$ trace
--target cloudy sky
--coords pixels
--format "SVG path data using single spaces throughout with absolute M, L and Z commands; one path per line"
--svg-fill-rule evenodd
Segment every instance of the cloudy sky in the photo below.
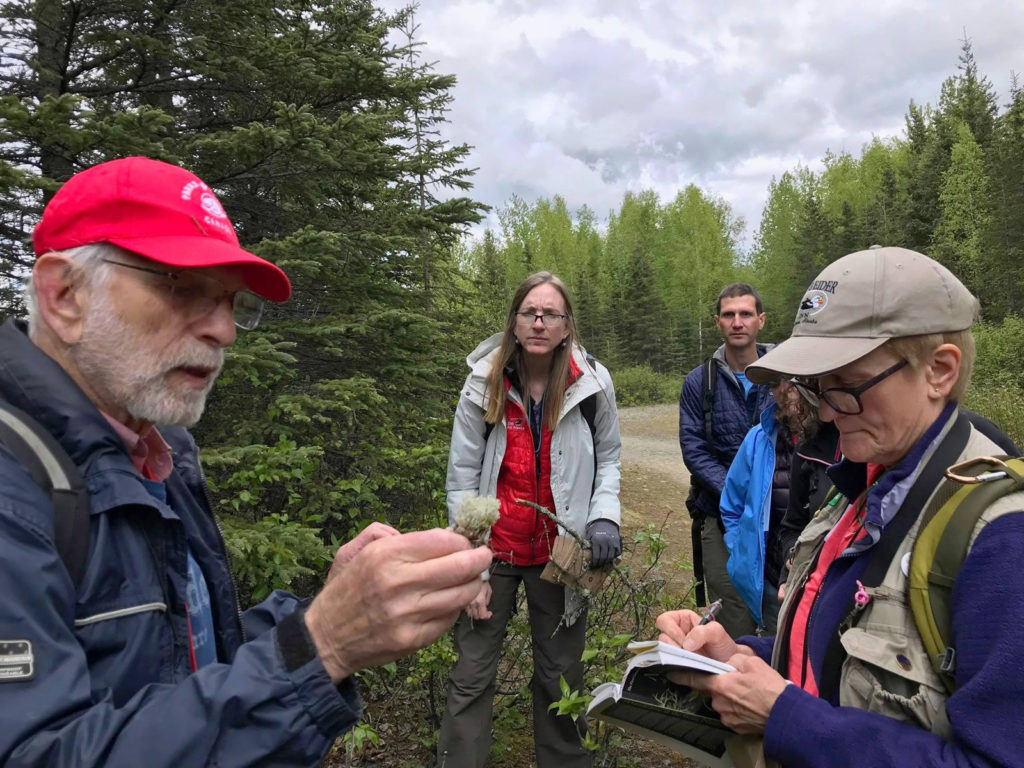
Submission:
M 820 1 L 686 0 L 421 0 L 417 14 L 425 60 L 437 62 L 436 71 L 457 75 L 449 138 L 475 146 L 469 163 L 478 168 L 474 197 L 498 208 L 514 194 L 528 200 L 562 194 L 571 210 L 587 204 L 604 220 L 628 190 L 655 189 L 665 201 L 690 182 L 726 200 L 747 223 L 747 242 L 757 228 L 770 179 L 802 163 L 818 168 L 825 150 L 858 152 L 871 137 L 901 135 L 908 101 L 936 104 L 942 80 L 955 72 L 961 38 L 970 37 L 981 72 L 989 77 L 1004 103 L 1013 71 L 1024 73 L 1024 3 L 951 0 Z M 382 8 L 401 8 L 406 2 L 378 0 Z

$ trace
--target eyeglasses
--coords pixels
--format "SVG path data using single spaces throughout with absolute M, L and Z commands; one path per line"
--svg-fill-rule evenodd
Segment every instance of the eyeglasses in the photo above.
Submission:
M 515 312 L 517 323 L 521 326 L 528 326 L 533 325 L 539 318 L 545 327 L 551 327 L 556 326 L 568 318 L 567 314 L 545 313 L 541 314 L 537 313 L 523 312 Z
M 820 391 L 815 384 L 794 379 L 793 383 L 802 390 L 825 401 L 835 412 L 846 415 L 856 415 L 863 412 L 863 404 L 860 398 L 863 393 L 897 372 L 910 363 L 907 359 L 902 360 L 855 388 L 839 387 L 832 387 Z
M 160 270 L 103 258 L 105 263 L 159 276 L 168 281 L 165 285 L 169 290 L 170 301 L 175 310 L 192 320 L 202 317 L 213 311 L 227 298 L 231 299 L 233 319 L 235 325 L 244 330 L 252 330 L 257 327 L 262 315 L 264 303 L 262 299 L 249 291 L 228 291 L 217 279 L 193 272 L 180 273 Z

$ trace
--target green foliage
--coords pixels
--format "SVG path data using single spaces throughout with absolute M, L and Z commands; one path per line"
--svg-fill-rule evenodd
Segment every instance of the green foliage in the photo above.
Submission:
M 374 518 L 417 529 L 438 522 L 452 404 L 462 373 L 460 344 L 467 334 L 459 311 L 468 289 L 454 245 L 485 208 L 465 197 L 473 171 L 464 164 L 469 148 L 440 138 L 455 79 L 422 62 L 411 11 L 384 13 L 367 0 L 321 2 L 202 0 L 186 3 L 14 0 L 0 14 L 5 78 L 0 88 L 0 225 L 0 301 L 4 315 L 17 310 L 16 283 L 32 263 L 28 236 L 47 199 L 75 171 L 109 158 L 139 153 L 187 166 L 213 186 L 236 225 L 242 244 L 286 269 L 295 289 L 288 304 L 269 307 L 263 327 L 238 339 L 196 434 L 221 513 L 230 515 L 224 530 L 243 589 L 258 597 L 274 586 L 312 587 L 327 544 L 345 538 Z
M 670 604 L 676 608 L 681 596 L 665 594 L 666 571 L 676 566 L 664 563 L 664 536 L 653 526 L 627 546 L 623 560 L 606 582 L 603 590 L 592 596 L 584 655 L 584 687 L 578 691 L 562 686 L 562 698 L 552 708 L 578 722 L 589 703 L 589 691 L 604 681 L 621 679 L 627 656 L 626 644 L 634 638 L 649 638 L 655 633 L 654 618 Z M 409 757 L 410 764 L 431 765 L 447 691 L 448 674 L 456 658 L 450 631 L 433 645 L 394 665 L 395 671 L 371 668 L 359 676 L 367 709 L 375 713 L 375 731 L 382 735 L 382 748 L 390 752 L 394 745 L 415 745 L 415 753 Z M 491 761 L 496 767 L 521 764 L 521 756 L 532 751 L 530 679 L 532 674 L 531 637 L 525 601 L 521 592 L 502 647 L 496 680 Z M 597 765 L 626 765 L 633 748 L 618 730 L 599 727 L 580 737 L 585 747 L 594 751 Z
M 1024 388 L 1003 384 L 972 385 L 967 394 L 965 405 L 992 420 L 1019 446 L 1024 446 Z
M 605 236 L 600 233 L 593 212 L 585 208 L 571 214 L 562 198 L 540 199 L 532 204 L 515 197 L 499 211 L 500 237 L 490 230 L 470 248 L 466 260 L 480 292 L 470 311 L 480 338 L 500 327 L 511 291 L 527 274 L 548 268 L 563 278 L 574 295 L 578 335 L 585 347 L 611 369 L 643 364 L 659 372 L 680 372 L 691 368 L 721 343 L 712 321 L 715 297 L 723 286 L 736 280 L 741 272 L 737 241 L 743 223 L 734 217 L 728 205 L 691 185 L 665 204 L 653 192 L 627 193 L 619 210 L 611 215 Z
M 1024 445 L 1024 371 L 1020 363 L 1024 358 L 1024 317 L 1011 315 L 1004 318 L 1000 324 L 982 323 L 973 328 L 978 353 L 970 387 L 967 392 L 965 404 L 995 422 L 1019 445 Z
M 666 546 L 666 540 L 664 535 L 654 524 L 648 524 L 645 528 L 637 531 L 634 535 L 634 543 L 643 545 L 648 553 L 648 563 L 652 565 L 658 561 L 665 552 Z
M 631 367 L 616 369 L 611 372 L 614 384 L 617 403 L 620 407 L 666 403 L 678 400 L 681 383 L 680 376 L 663 373 L 657 373 L 645 364 Z
M 1003 386 L 1024 388 L 1024 370 L 1021 365 L 1024 355 L 1024 317 L 1017 315 L 1011 315 L 1002 319 L 1001 323 L 980 323 L 973 328 L 977 353 L 970 389 Z
M 368 723 L 359 722 L 351 730 L 344 734 L 342 740 L 346 754 L 347 760 L 351 762 L 356 756 L 369 746 L 378 747 L 382 744 L 380 735 Z
M 564 677 L 560 677 L 560 685 L 561 699 L 549 705 L 549 711 L 554 711 L 560 716 L 569 716 L 575 722 L 585 713 L 590 697 L 577 690 L 573 690 L 566 681 Z
M 229 515 L 221 515 L 220 520 L 229 555 L 232 561 L 239 589 L 254 601 L 263 600 L 273 589 L 291 589 L 298 580 L 316 575 L 332 558 L 332 552 L 318 537 L 319 529 L 308 524 L 318 522 L 313 518 L 305 524 L 289 519 L 287 515 L 272 514 L 251 522 Z

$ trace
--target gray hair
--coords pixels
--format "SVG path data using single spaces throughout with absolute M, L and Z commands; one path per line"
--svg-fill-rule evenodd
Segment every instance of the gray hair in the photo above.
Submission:
M 72 261 L 74 270 L 83 277 L 83 284 L 91 289 L 101 288 L 107 283 L 111 270 L 105 259 L 122 259 L 126 252 L 122 249 L 108 243 L 96 243 L 70 248 L 60 252 Z M 27 313 L 30 338 L 35 339 L 41 320 L 39 313 L 37 293 L 31 275 L 25 281 L 23 299 Z

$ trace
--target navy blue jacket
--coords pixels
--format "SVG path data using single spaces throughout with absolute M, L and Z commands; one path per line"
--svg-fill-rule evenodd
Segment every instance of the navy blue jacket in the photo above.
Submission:
M 769 387 L 755 384 L 746 394 L 725 359 L 725 348 L 724 344 L 714 352 L 713 359 L 718 369 L 712 401 L 712 439 L 710 445 L 706 437 L 703 405 L 704 387 L 704 365 L 698 366 L 686 376 L 681 390 L 679 404 L 679 439 L 685 465 L 691 474 L 691 483 L 696 489 L 696 514 L 719 518 L 719 499 L 724 486 L 726 473 L 748 431 L 757 424 L 762 411 L 774 401 Z M 762 355 L 773 346 L 757 344 L 758 356 Z
M 90 491 L 90 554 L 84 578 L 77 593 L 54 545 L 53 509 L 49 497 L 4 447 L 0 455 L 0 640 L 30 641 L 34 665 L 32 679 L 0 681 L 0 764 L 7 766 L 100 765 L 109 766 L 316 765 L 337 735 L 355 723 L 361 705 L 350 681 L 336 689 L 316 656 L 289 671 L 277 642 L 277 625 L 300 605 L 296 597 L 278 592 L 244 615 L 239 612 L 222 538 L 212 515 L 192 438 L 185 429 L 160 430 L 174 451 L 174 470 L 166 482 L 168 503 L 159 502 L 146 490 L 121 440 L 70 377 L 11 321 L 0 327 L 0 395 L 35 418 L 58 439 L 80 469 Z M 219 663 L 191 672 L 185 612 L 180 596 L 185 594 L 189 549 L 202 570 L 210 592 Z

